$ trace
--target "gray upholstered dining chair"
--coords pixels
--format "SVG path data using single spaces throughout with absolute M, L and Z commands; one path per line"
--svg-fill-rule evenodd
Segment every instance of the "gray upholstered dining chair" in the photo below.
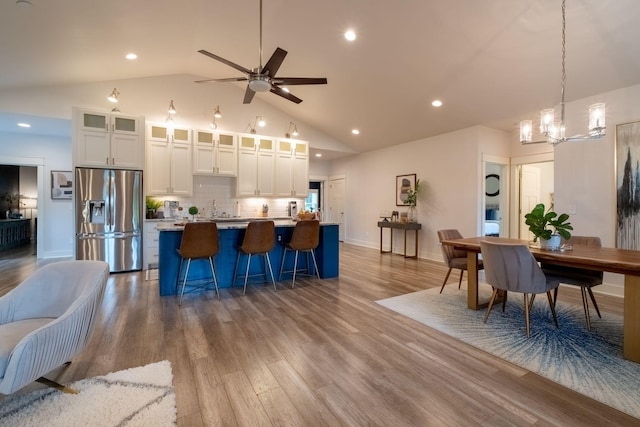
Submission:
M 459 288 L 460 289 L 464 271 L 467 271 L 467 252 L 462 250 L 456 249 L 451 246 L 441 244 L 441 248 L 444 261 L 448 268 L 449 268 L 441 287 L 440 292 L 441 294 L 453 269 L 460 269 Z M 443 230 L 438 230 L 437 232 L 440 244 L 443 240 L 458 239 L 464 238 L 457 229 L 445 229 Z M 478 259 L 478 269 L 483 269 L 483 261 Z
M 503 291 L 503 311 L 506 304 L 507 296 L 509 292 L 523 293 L 523 304 L 527 337 L 530 337 L 530 310 L 535 294 L 546 293 L 554 323 L 558 328 L 558 323 L 555 308 L 555 303 L 551 294 L 551 290 L 556 289 L 562 280 L 559 276 L 545 275 L 527 246 L 523 244 L 482 241 L 481 248 L 484 264 L 486 280 L 494 289 L 484 319 L 486 323 L 499 290 Z
M 588 300 L 586 295 L 588 294 L 599 317 L 602 317 L 600 312 L 594 295 L 591 288 L 603 283 L 603 272 L 599 271 L 556 265 L 545 262 L 541 263 L 542 271 L 546 274 L 561 276 L 564 278 L 561 283 L 580 287 L 584 311 L 588 330 L 591 330 L 591 325 Z M 584 246 L 601 247 L 601 241 L 599 237 L 589 236 L 573 236 L 564 242 L 565 245 L 575 245 Z M 557 301 L 558 287 L 554 292 L 554 301 Z

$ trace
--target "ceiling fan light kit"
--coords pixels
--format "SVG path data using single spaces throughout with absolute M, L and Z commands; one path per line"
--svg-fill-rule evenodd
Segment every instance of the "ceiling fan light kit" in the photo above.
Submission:
M 241 77 L 199 80 L 195 83 L 222 82 L 229 82 L 248 81 L 243 103 L 248 105 L 252 100 L 256 92 L 270 92 L 289 100 L 298 104 L 303 101 L 283 88 L 284 85 L 296 85 L 327 84 L 327 78 L 277 77 L 276 74 L 287 54 L 287 51 L 277 48 L 264 66 L 262 60 L 262 0 L 260 0 L 260 15 L 259 67 L 253 69 L 249 69 L 205 50 L 199 50 L 198 52 L 213 59 L 223 63 L 247 75 L 246 77 Z
M 540 114 L 540 133 L 545 136 L 547 142 L 554 145 L 559 143 L 573 141 L 598 139 L 606 134 L 605 103 L 600 103 L 592 104 L 589 109 L 588 135 L 580 135 L 569 137 L 565 137 L 565 96 L 566 74 L 565 60 L 566 46 L 566 0 L 562 0 L 562 66 L 561 89 L 560 116 L 559 122 L 555 122 L 555 110 L 552 108 L 542 110 Z M 520 140 L 522 144 L 545 142 L 546 141 L 532 141 L 532 120 L 522 120 L 520 123 Z

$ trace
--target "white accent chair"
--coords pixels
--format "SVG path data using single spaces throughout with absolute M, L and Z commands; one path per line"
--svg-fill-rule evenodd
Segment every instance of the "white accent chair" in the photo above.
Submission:
M 86 347 L 90 339 L 99 307 L 100 307 L 109 273 L 109 265 L 101 261 L 63 261 L 49 264 L 37 270 L 28 278 L 12 290 L 0 298 L 0 393 L 9 395 L 36 380 L 60 389 L 64 387 L 42 377 L 46 374 L 68 362 Z

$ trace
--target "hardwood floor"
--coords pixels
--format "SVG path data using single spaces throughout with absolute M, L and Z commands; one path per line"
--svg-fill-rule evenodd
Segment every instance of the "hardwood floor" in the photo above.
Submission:
M 294 290 L 285 282 L 279 283 L 277 293 L 269 285 L 251 285 L 244 297 L 241 288 L 221 290 L 221 302 L 213 292 L 188 295 L 180 308 L 175 297 L 159 297 L 157 280 L 145 280 L 145 272 L 110 275 L 99 323 L 89 347 L 67 367 L 50 375 L 63 383 L 167 359 L 172 363 L 177 401 L 178 426 L 264 426 L 281 425 L 294 426 L 517 425 L 640 425 L 640 421 L 377 305 L 376 300 L 432 287 L 439 287 L 447 269 L 442 264 L 380 253 L 376 250 L 340 244 L 340 278 L 327 280 L 297 279 Z M 34 257 L 27 261 L 0 257 L 1 293 L 6 292 L 37 267 Z M 622 312 L 622 299 L 597 295 L 602 312 Z M 579 292 L 561 290 L 563 300 L 580 304 Z M 449 286 L 455 286 L 458 277 L 451 277 Z

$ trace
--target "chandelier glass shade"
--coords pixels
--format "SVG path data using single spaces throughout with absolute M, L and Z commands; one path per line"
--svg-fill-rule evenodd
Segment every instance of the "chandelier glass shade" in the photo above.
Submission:
M 566 53 L 566 0 L 562 0 L 562 66 L 561 89 L 560 116 L 556 121 L 556 112 L 554 108 L 543 109 L 540 113 L 540 124 L 539 129 L 541 134 L 546 138 L 546 142 L 553 144 L 572 141 L 598 139 L 606 134 L 605 109 L 605 103 L 600 103 L 592 104 L 589 109 L 588 134 L 566 137 L 565 132 L 565 101 L 566 69 L 565 65 Z M 520 122 L 520 140 L 522 144 L 532 143 L 532 120 L 524 120 Z

